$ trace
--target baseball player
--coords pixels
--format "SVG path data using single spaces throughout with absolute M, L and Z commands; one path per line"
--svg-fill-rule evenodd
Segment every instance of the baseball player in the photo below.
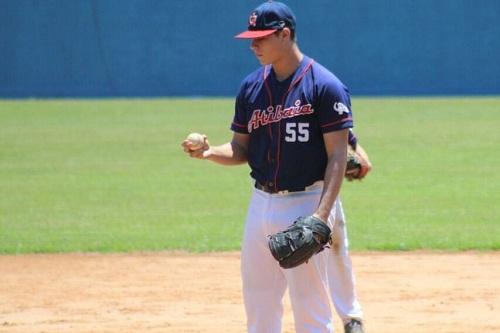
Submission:
M 288 286 L 293 311 L 296 332 L 324 333 L 333 331 L 331 310 L 329 304 L 327 266 L 331 259 L 327 250 L 313 256 L 308 263 L 289 269 L 282 269 L 270 254 L 267 240 L 268 236 L 284 229 L 299 216 L 312 216 L 326 223 L 333 229 L 336 221 L 340 219 L 340 201 L 338 197 L 345 171 L 349 130 L 354 125 L 348 90 L 335 75 L 300 51 L 295 39 L 296 18 L 288 6 L 282 3 L 270 1 L 262 4 L 249 14 L 248 29 L 234 37 L 251 40 L 251 49 L 262 66 L 244 79 L 236 99 L 234 117 L 231 126 L 233 132 L 232 141 L 213 147 L 205 136 L 203 144 L 195 150 L 192 142 L 185 140 L 182 144 L 186 153 L 193 157 L 209 160 L 224 165 L 250 164 L 253 191 L 247 214 L 241 253 L 241 271 L 248 333 L 280 333 L 283 310 L 282 299 Z
M 332 239 L 331 251 L 328 251 L 327 266 L 327 272 L 330 295 L 334 306 L 343 323 L 345 333 L 364 333 L 362 321 L 363 317 L 362 309 L 356 295 L 355 284 L 355 280 L 352 267 L 352 262 L 348 250 L 348 242 L 346 222 L 341 202 L 337 200 L 337 205 L 335 211 L 335 220 Z M 346 175 L 346 178 L 351 181 L 355 179 L 361 180 L 371 171 L 372 165 L 366 152 L 358 142 L 356 135 L 350 130 L 348 141 L 349 145 L 355 153 L 360 161 L 361 167 L 357 174 Z

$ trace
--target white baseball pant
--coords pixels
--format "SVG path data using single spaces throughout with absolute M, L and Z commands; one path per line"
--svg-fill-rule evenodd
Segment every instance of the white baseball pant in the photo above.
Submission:
M 292 269 L 282 269 L 272 256 L 268 247 L 268 235 L 281 231 L 287 227 L 299 216 L 307 216 L 313 214 L 318 205 L 322 190 L 322 184 L 307 191 L 284 194 L 271 194 L 255 189 L 252 194 L 247 216 L 242 246 L 241 265 L 243 288 L 243 294 L 247 318 L 247 328 L 249 333 L 281 333 L 283 307 L 282 300 L 288 285 L 291 304 L 294 314 L 295 331 L 301 333 L 333 333 L 332 314 L 329 300 L 326 267 L 329 248 L 313 256 L 308 263 Z
M 327 271 L 331 298 L 337 312 L 345 325 L 348 322 L 352 319 L 362 320 L 363 314 L 362 309 L 357 299 L 355 288 L 355 277 L 353 273 L 352 264 L 348 249 L 348 239 L 346 225 L 346 221 L 341 201 L 337 199 L 335 207 L 332 211 L 329 219 L 335 221 L 331 224 L 334 224 L 332 243 L 331 249 L 326 250 L 328 254 Z

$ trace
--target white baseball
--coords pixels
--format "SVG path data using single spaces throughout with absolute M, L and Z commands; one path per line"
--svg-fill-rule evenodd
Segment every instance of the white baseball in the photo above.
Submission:
M 196 133 L 192 133 L 188 135 L 187 139 L 191 144 L 190 149 L 193 150 L 197 150 L 203 147 L 204 143 L 204 137 L 202 134 Z

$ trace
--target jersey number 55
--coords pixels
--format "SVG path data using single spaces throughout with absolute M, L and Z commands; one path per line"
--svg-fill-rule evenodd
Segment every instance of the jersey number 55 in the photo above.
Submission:
M 286 123 L 286 132 L 285 141 L 288 142 L 308 142 L 309 140 L 309 123 Z

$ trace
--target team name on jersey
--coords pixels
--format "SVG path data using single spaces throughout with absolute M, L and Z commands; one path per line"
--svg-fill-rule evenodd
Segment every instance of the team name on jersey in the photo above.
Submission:
M 278 122 L 283 119 L 296 117 L 302 115 L 310 114 L 314 113 L 314 109 L 313 109 L 311 104 L 300 105 L 302 101 L 298 100 L 293 104 L 295 105 L 284 109 L 282 105 L 270 106 L 265 110 L 256 109 L 252 112 L 252 116 L 248 124 L 248 132 L 250 133 L 261 126 L 269 125 L 267 124 Z

